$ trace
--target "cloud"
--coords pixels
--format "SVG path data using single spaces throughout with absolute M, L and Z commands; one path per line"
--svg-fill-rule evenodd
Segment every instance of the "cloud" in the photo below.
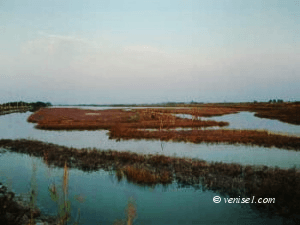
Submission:
M 77 55 L 78 54 L 87 47 L 87 43 L 83 40 L 76 38 L 68 36 L 54 35 L 45 35 L 36 39 L 28 41 L 22 44 L 21 49 L 21 55 L 24 56 L 35 59 L 35 57 L 41 58 L 40 57 L 44 58 L 48 57 L 49 59 L 53 59 L 53 58 L 57 59 L 58 56 L 59 60 L 63 59 L 66 60 L 72 59 L 73 55 Z
M 2 70 L 0 89 L 5 90 L 10 86 L 16 86 L 15 90 L 24 93 L 28 90 L 34 96 L 42 96 L 46 97 L 50 95 L 58 100 L 63 97 L 65 99 L 81 99 L 88 98 L 90 93 L 95 101 L 100 96 L 108 96 L 118 102 L 117 99 L 131 98 L 149 98 L 158 99 L 160 95 L 172 101 L 172 96 L 177 99 L 184 96 L 200 96 L 207 99 L 222 99 L 246 96 L 263 95 L 271 95 L 275 93 L 286 93 L 286 96 L 293 96 L 297 92 L 294 86 L 300 82 L 298 74 L 300 70 L 298 63 L 300 59 L 295 53 L 265 53 L 253 54 L 242 52 L 228 55 L 224 54 L 216 55 L 201 52 L 194 54 L 172 52 L 148 44 L 140 45 L 114 46 L 113 41 L 106 46 L 103 40 L 90 40 L 77 37 L 47 34 L 43 33 L 37 38 L 23 43 L 20 49 L 20 54 L 9 57 L 0 63 Z M 280 84 L 284 84 L 280 90 L 278 88 Z M 0 52 L 0 58 L 5 58 Z

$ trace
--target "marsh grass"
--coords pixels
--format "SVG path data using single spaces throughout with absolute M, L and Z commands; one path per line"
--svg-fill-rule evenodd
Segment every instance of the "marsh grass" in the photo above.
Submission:
M 142 184 L 154 184 L 161 183 L 165 184 L 167 183 L 171 183 L 172 179 L 170 173 L 167 171 L 160 171 L 160 173 L 156 173 L 151 171 L 144 168 L 136 168 L 132 166 L 126 166 L 122 171 L 126 176 L 129 181 L 131 181 Z M 119 174 L 116 176 L 120 176 Z
M 119 219 L 114 221 L 113 225 L 132 225 L 134 221 L 137 217 L 137 206 L 135 201 L 133 197 L 130 197 L 127 203 L 127 205 L 125 209 L 125 219 Z
M 157 112 L 153 110 L 140 110 L 134 111 L 112 110 L 99 110 L 99 115 L 90 116 L 89 110 L 83 110 L 72 108 L 46 108 L 41 110 L 40 110 L 33 114 L 28 118 L 28 122 L 37 123 L 36 128 L 50 130 L 86 130 L 109 129 L 117 126 L 121 126 L 129 128 L 149 128 L 166 129 L 180 127 L 196 127 L 225 126 L 230 125 L 226 122 L 208 121 L 194 120 L 178 118 L 170 113 Z
M 124 127 L 115 127 L 110 130 L 109 135 L 111 139 L 115 138 L 127 140 L 134 139 L 138 140 L 141 139 L 150 139 L 165 141 L 170 141 L 170 140 L 179 142 L 181 141 L 195 143 L 217 143 L 234 144 L 253 145 L 267 147 L 275 147 L 290 150 L 300 150 L 300 137 L 294 136 L 290 136 L 272 133 L 267 131 L 249 130 L 232 130 L 228 129 L 208 130 L 190 130 L 186 131 L 170 130 L 145 131 L 145 130 L 132 129 Z
M 68 198 L 68 188 L 69 172 L 69 168 L 66 161 L 65 161 L 64 165 L 62 187 L 62 197 L 60 197 L 58 190 L 55 184 L 52 184 L 49 189 L 50 195 L 52 200 L 57 203 L 58 208 L 57 225 L 67 225 L 71 218 L 71 203 L 69 199 Z M 79 224 L 80 216 L 80 208 L 78 208 L 76 219 L 74 223 L 74 225 L 75 225 Z M 78 195 L 73 197 L 73 198 L 79 202 L 84 202 L 84 198 L 80 195 Z
M 31 184 L 30 182 L 31 186 L 30 195 L 31 193 L 30 200 L 30 214 L 31 216 L 29 222 L 30 225 L 34 225 L 35 224 L 34 215 L 37 210 L 36 207 L 37 188 L 36 177 L 36 172 L 37 168 L 35 163 L 33 161 L 32 163 L 32 169 Z

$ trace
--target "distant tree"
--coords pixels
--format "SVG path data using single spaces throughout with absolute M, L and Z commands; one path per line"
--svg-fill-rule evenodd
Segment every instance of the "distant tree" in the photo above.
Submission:
M 48 106 L 49 102 L 47 103 L 41 102 L 39 101 L 34 103 L 30 103 L 32 107 L 32 111 L 36 111 L 40 109 L 41 108 L 49 106 L 53 105 L 50 103 L 50 105 L 49 104 Z

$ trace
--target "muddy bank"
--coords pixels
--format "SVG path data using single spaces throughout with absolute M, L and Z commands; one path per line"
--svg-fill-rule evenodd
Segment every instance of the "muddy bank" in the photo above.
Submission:
M 32 108 L 23 108 L 21 109 L 16 109 L 4 110 L 0 110 L 0 116 L 3 115 L 14 113 L 24 113 L 32 110 L 30 109 Z
M 130 128 L 155 128 L 159 129 L 166 128 L 189 127 L 229 126 L 228 122 L 207 121 L 195 120 L 178 118 L 170 113 L 161 113 L 146 109 L 141 109 L 133 111 L 127 111 L 119 109 L 103 110 L 87 110 L 72 108 L 44 108 L 33 114 L 28 118 L 28 122 L 37 123 L 36 128 L 48 130 L 86 130 L 109 129 L 115 126 L 120 125 Z
M 6 187 L 0 182 L 0 218 L 1 224 L 21 225 L 22 224 L 46 224 L 51 225 L 57 224 L 58 220 L 56 218 L 47 216 L 41 214 L 40 210 L 31 206 L 29 201 L 26 201 L 22 198 L 20 196 L 16 196 L 15 193 L 8 191 Z
M 256 201 L 260 198 L 276 198 L 275 203 L 263 204 L 255 204 L 255 207 L 261 207 L 275 213 L 282 215 L 299 219 L 300 213 L 300 181 L 300 172 L 295 169 L 291 169 L 287 170 L 262 166 L 243 166 L 236 164 L 214 163 L 210 163 L 200 160 L 162 156 L 160 155 L 143 155 L 127 152 L 107 151 L 103 151 L 96 149 L 81 149 L 69 148 L 37 141 L 21 140 L 7 140 L 1 139 L 0 146 L 11 151 L 29 154 L 35 156 L 42 157 L 46 164 L 62 167 L 67 163 L 68 167 L 81 169 L 85 171 L 95 171 L 100 169 L 111 170 L 115 170 L 116 174 L 119 179 L 126 177 L 131 181 L 136 183 L 152 185 L 160 183 L 168 184 L 174 180 L 182 184 L 187 185 L 202 184 L 205 188 L 219 191 L 234 196 L 243 196 L 250 197 L 255 196 Z
M 167 141 L 171 140 L 180 142 L 180 141 L 196 143 L 217 143 L 236 144 L 253 145 L 265 147 L 274 147 L 291 150 L 300 150 L 300 137 L 290 136 L 275 134 L 268 133 L 267 131 L 243 130 L 224 130 L 220 129 L 216 130 L 196 130 L 180 131 L 174 130 L 164 131 L 166 130 L 149 131 L 133 129 L 129 129 L 125 127 L 118 126 L 111 129 L 109 133 L 110 138 L 115 139 L 123 139 L 127 140 L 132 139 L 151 139 L 158 140 Z

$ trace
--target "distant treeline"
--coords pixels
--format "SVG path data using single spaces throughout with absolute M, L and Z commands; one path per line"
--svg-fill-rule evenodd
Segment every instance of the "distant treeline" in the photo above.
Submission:
M 51 106 L 53 105 L 49 102 L 46 103 L 38 101 L 39 102 L 33 102 L 29 103 L 21 101 L 17 102 L 9 102 L 1 104 L 0 105 L 0 109 L 8 109 L 12 107 L 17 108 L 17 107 L 19 108 L 26 107 L 26 108 L 30 107 L 32 112 L 40 108 L 45 107 Z
M 143 104 L 74 104 L 76 105 L 61 104 L 58 106 L 81 106 L 100 107 L 181 107 L 188 106 L 207 105 L 205 106 L 213 105 L 228 106 L 228 105 L 249 104 L 256 104 L 260 103 L 263 104 L 270 103 L 268 104 L 281 103 L 285 103 L 282 99 L 271 99 L 268 101 L 257 101 L 255 100 L 251 102 L 227 102 L 211 103 L 197 102 L 193 101 L 189 102 L 165 102 L 161 103 Z M 287 103 L 291 103 L 298 104 L 300 103 L 299 101 L 288 101 Z

